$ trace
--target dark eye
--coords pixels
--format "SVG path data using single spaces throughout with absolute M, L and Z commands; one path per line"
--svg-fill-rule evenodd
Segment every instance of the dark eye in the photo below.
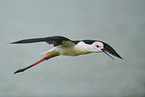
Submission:
M 96 45 L 97 48 L 99 48 L 99 45 Z

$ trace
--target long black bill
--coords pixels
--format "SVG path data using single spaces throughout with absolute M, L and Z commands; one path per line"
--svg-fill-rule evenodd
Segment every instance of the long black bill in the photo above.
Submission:
M 108 54 L 105 50 L 106 49 L 102 49 L 103 52 L 107 55 L 114 60 L 114 58 Z
M 111 46 L 104 42 L 102 43 L 104 44 L 104 49 L 102 51 L 107 54 L 108 56 L 111 56 L 108 54 L 109 53 L 115 56 L 115 57 L 118 57 L 118 58 L 123 59 Z M 108 53 L 107 53 L 108 52 Z

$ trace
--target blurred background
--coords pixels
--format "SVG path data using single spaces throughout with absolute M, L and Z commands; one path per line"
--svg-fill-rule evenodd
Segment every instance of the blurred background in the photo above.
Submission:
M 145 97 L 145 44 L 144 46 L 145 38 L 145 0 L 0 0 L 0 70 L 0 97 Z M 60 35 L 68 37 L 71 39 L 96 39 L 105 41 L 113 47 L 125 60 L 121 60 L 116 57 L 114 61 L 103 53 L 85 55 L 74 57 L 62 56 L 51 59 L 40 64 L 39 65 L 28 70 L 26 72 L 14 75 L 13 73 L 18 69 L 25 67 L 33 63 L 42 58 L 42 57 L 36 55 L 42 52 L 46 51 L 54 47 L 45 43 L 18 45 L 13 45 L 7 44 L 10 42 L 28 38 L 39 37 L 52 36 L 55 35 Z

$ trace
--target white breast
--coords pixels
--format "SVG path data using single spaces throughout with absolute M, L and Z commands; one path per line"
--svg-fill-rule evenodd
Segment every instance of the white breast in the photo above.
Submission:
M 75 50 L 74 47 L 75 46 L 67 47 L 62 46 L 58 47 L 54 50 L 61 55 L 72 56 L 77 56 L 78 55 Z
M 86 44 L 83 42 L 79 42 L 77 45 L 68 47 L 60 45 L 61 46 L 57 46 L 48 51 L 44 52 L 38 55 L 45 56 L 47 56 L 52 54 L 57 53 L 61 55 L 70 56 L 78 56 L 79 55 L 91 53 L 91 51 L 90 51 L 92 47 L 91 45 Z
M 90 52 L 91 46 L 92 45 L 86 44 L 84 42 L 80 42 L 76 45 L 75 46 L 75 50 L 77 54 L 81 55 L 82 54 L 87 54 L 92 52 Z
M 91 45 L 86 44 L 83 42 L 79 42 L 77 45 L 68 47 L 60 46 L 59 46 L 54 50 L 61 55 L 71 56 L 75 56 L 85 54 L 91 53 L 89 50 L 90 47 L 91 49 Z

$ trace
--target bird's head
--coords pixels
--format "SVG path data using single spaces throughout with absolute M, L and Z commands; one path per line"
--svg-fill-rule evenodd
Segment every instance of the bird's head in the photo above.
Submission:
M 109 56 L 110 58 L 115 59 L 113 57 L 109 55 L 109 53 L 121 59 L 123 59 L 111 46 L 104 42 L 100 41 L 97 41 L 91 44 L 93 45 L 91 45 L 93 48 L 93 52 L 97 53 L 102 52 L 103 52 Z

